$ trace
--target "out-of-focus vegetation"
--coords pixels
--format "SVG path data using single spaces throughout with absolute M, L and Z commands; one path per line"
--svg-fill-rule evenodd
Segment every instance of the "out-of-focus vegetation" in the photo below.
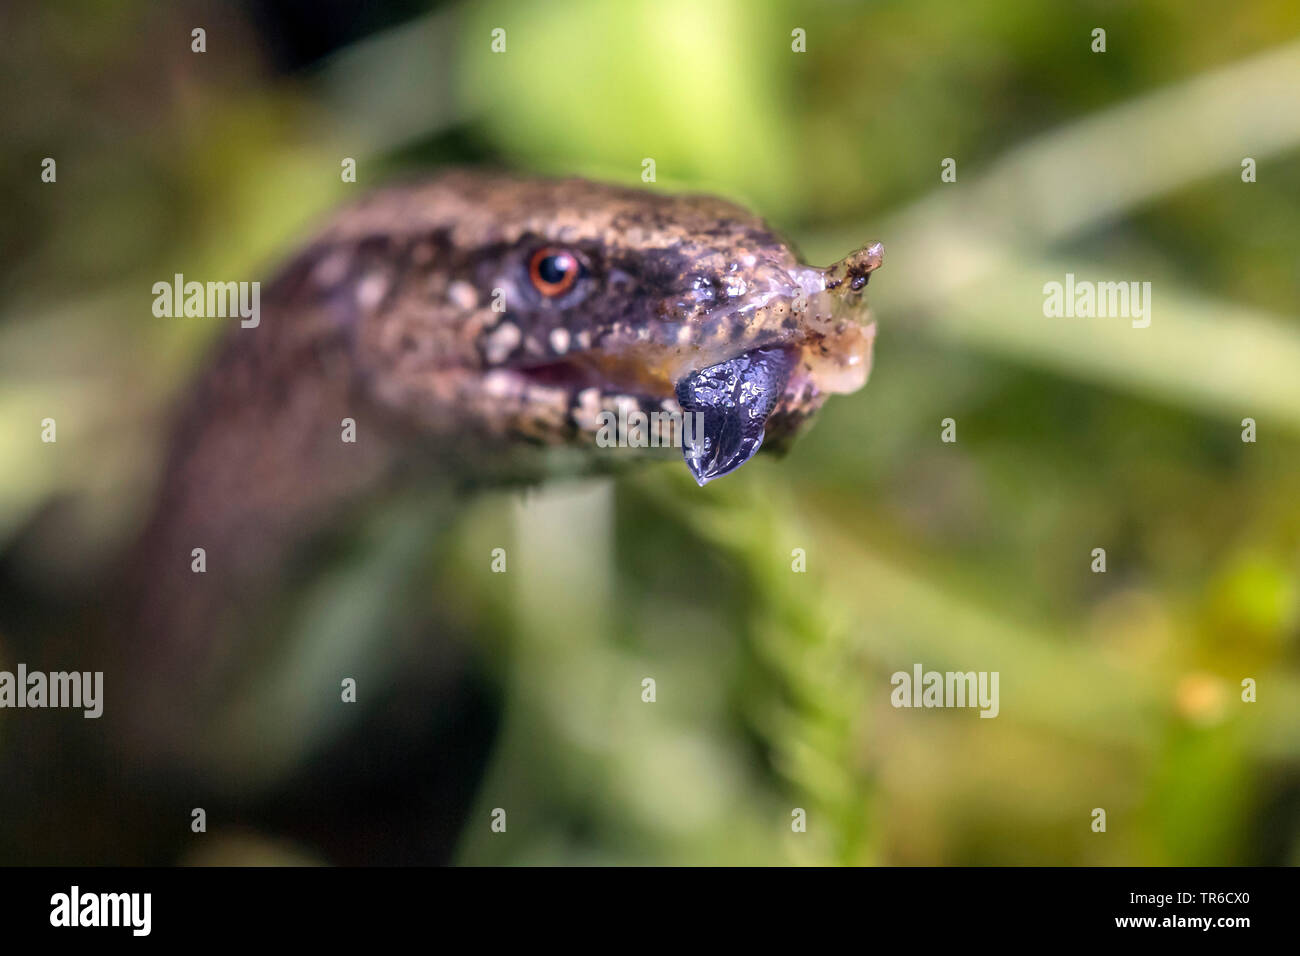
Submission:
M 1300 862 L 1300 649 L 1297 644 L 1300 502 L 1300 11 L 1291 0 L 1046 4 L 1033 0 L 872 2 L 497 2 L 372 10 L 341 44 L 320 22 L 345 5 L 271 16 L 262 4 L 16 3 L 4 14 L 0 365 L 0 537 L 15 534 L 54 496 L 71 496 L 77 515 L 46 533 L 30 573 L 58 588 L 94 571 L 140 512 L 156 458 L 163 412 L 217 326 L 153 320 L 149 285 L 173 274 L 262 275 L 320 212 L 398 173 L 469 161 L 638 183 L 644 157 L 656 159 L 659 189 L 720 192 L 760 211 L 822 265 L 875 237 L 889 250 L 870 290 L 880 327 L 874 376 L 862 393 L 830 402 L 817 426 L 783 461 L 760 459 L 701 492 L 678 463 L 522 496 L 491 495 L 466 511 L 443 546 L 430 591 L 479 637 L 507 693 L 507 721 L 475 818 L 509 806 L 511 840 L 471 826 L 459 854 L 464 862 L 991 863 L 1178 864 Z M 928 669 L 1000 671 L 1001 714 L 891 708 L 889 675 L 919 662 Z M 1066 274 L 1153 283 L 1152 323 L 1043 317 L 1042 285 Z M 510 540 L 511 573 L 493 576 L 483 555 Z M 31 440 L 44 416 L 60 421 L 55 451 Z M 58 186 L 38 184 L 42 157 L 58 157 Z M 341 157 L 358 158 L 359 186 L 339 182 Z M 192 27 L 207 27 L 208 53 L 189 52 Z M 808 810 L 808 833 L 791 833 L 791 808 Z M 1258 443 L 1241 442 L 1242 418 L 1258 420 Z M 957 419 L 958 442 L 940 442 L 942 418 Z M 1258 161 L 1258 183 L 1241 182 L 1242 158 Z M 943 158 L 957 159 L 957 182 L 939 182 Z M 641 703 L 642 678 L 657 680 L 658 702 Z M 1245 677 L 1258 681 L 1258 703 L 1240 701 Z M 494 27 L 506 29 L 507 53 L 490 52 Z M 1096 547 L 1107 549 L 1107 573 L 1089 571 Z M 1091 52 L 1093 28 L 1107 29 L 1107 52 Z M 1109 814 L 1104 836 L 1089 828 L 1095 807 Z M 807 551 L 807 573 L 791 572 L 793 548 Z M 792 29 L 806 30 L 807 53 L 791 52 Z M 318 44 L 286 42 L 295 23 Z

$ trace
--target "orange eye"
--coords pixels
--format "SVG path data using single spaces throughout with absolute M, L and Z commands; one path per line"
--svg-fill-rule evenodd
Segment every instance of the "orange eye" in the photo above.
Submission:
M 582 271 L 582 266 L 574 255 L 562 249 L 551 247 L 543 247 L 535 252 L 530 260 L 529 271 L 530 278 L 535 288 L 542 294 L 548 297 L 556 297 L 572 289 Z

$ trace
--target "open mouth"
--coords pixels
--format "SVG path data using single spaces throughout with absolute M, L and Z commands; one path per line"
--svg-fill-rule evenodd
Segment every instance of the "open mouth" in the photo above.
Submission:
M 650 445 L 680 444 L 689 470 L 701 486 L 738 469 L 760 450 L 773 415 L 778 435 L 787 434 L 818 409 L 827 395 L 850 393 L 863 386 L 869 371 L 874 331 L 860 298 L 870 274 L 880 264 L 883 248 L 876 242 L 824 270 L 807 267 L 795 278 L 800 295 L 766 295 L 749 300 L 745 320 L 733 333 L 674 347 L 662 344 L 626 342 L 569 354 L 564 359 L 510 369 L 526 392 L 554 411 L 568 427 L 598 438 L 613 414 L 621 424 L 632 411 L 643 414 L 656 429 L 665 414 L 676 417 L 675 440 L 651 440 Z
M 687 467 L 701 486 L 738 469 L 762 447 L 767 420 L 779 404 L 799 360 L 800 350 L 794 347 L 770 346 L 752 349 L 718 363 L 686 373 L 672 383 L 660 376 L 642 374 L 631 376 L 618 375 L 619 370 L 593 361 L 570 360 L 543 364 L 517 370 L 533 387 L 559 390 L 569 397 L 571 422 L 583 432 L 600 428 L 602 412 L 639 411 L 649 416 L 660 413 L 680 415 L 680 442 Z
M 507 373 L 532 407 L 553 409 L 557 426 L 600 442 L 600 437 L 609 420 L 626 421 L 629 413 L 640 412 L 657 423 L 664 414 L 680 416 L 681 412 L 673 393 L 672 383 L 667 377 L 653 373 L 651 365 L 642 362 L 620 361 L 598 351 L 573 354 L 561 360 L 511 368 Z M 662 443 L 657 439 L 651 443 L 656 446 Z

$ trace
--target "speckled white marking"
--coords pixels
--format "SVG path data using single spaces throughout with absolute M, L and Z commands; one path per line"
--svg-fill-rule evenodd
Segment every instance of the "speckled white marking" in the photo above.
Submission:
M 522 337 L 518 326 L 510 322 L 504 322 L 488 336 L 484 355 L 490 364 L 498 364 L 504 361 L 518 346 Z
M 483 379 L 483 390 L 487 395 L 498 398 L 506 397 L 515 392 L 521 390 L 516 375 L 504 370 L 493 370 L 485 375 Z
M 558 327 L 551 331 L 549 338 L 552 351 L 558 355 L 563 355 L 567 353 L 570 342 L 570 334 L 566 328 Z
M 346 274 L 351 257 L 347 250 L 340 250 L 328 256 L 319 262 L 312 273 L 313 279 L 317 284 L 323 287 L 331 287 L 340 282 Z
M 466 311 L 470 311 L 478 307 L 478 294 L 472 285 L 462 280 L 455 280 L 448 286 L 448 295 L 453 304 Z
M 362 309 L 369 310 L 374 308 L 381 302 L 389 287 L 389 280 L 387 276 L 381 273 L 371 273 L 360 280 L 356 289 L 356 297 L 357 303 Z
M 567 409 L 567 393 L 565 389 L 553 386 L 533 385 L 526 386 L 526 395 L 539 419 L 554 426 L 562 425 Z
M 636 397 L 628 395 L 616 395 L 610 397 L 613 409 L 620 412 L 625 416 L 631 412 L 640 410 L 640 404 Z
M 578 393 L 575 407 L 573 411 L 573 417 L 576 425 L 583 430 L 595 431 L 599 428 L 600 422 L 598 417 L 601 410 L 601 394 L 598 388 L 590 387 Z

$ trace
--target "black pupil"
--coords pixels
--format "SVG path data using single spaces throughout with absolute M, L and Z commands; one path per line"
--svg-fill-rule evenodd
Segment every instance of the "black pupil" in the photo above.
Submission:
M 542 281 L 548 284 L 557 285 L 563 284 L 573 267 L 573 260 L 567 254 L 552 254 L 544 257 L 538 265 L 538 274 Z

